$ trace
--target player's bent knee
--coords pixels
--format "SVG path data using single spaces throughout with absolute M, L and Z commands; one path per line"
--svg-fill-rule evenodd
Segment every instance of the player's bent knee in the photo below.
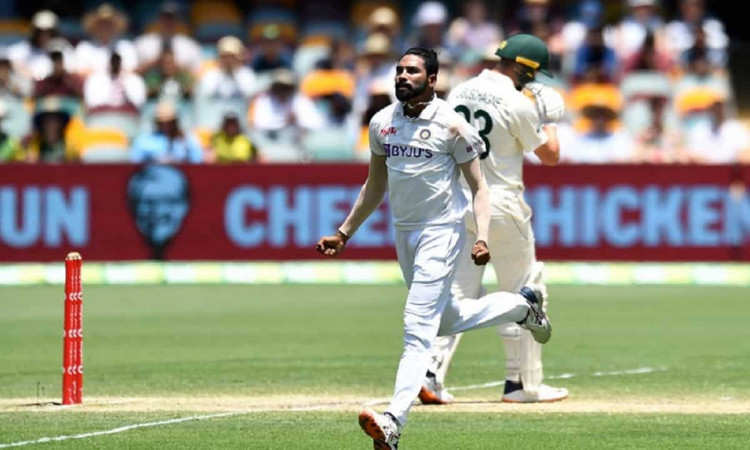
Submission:
M 451 290 L 451 294 L 454 298 L 459 300 L 470 299 L 477 299 L 483 295 L 481 291 L 477 289 L 465 288 L 459 287 L 455 286 Z

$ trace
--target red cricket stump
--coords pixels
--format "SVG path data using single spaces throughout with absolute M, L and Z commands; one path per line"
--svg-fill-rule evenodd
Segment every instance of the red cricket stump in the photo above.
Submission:
M 82 403 L 83 367 L 83 352 L 82 348 L 83 340 L 82 311 L 82 284 L 81 280 L 82 258 L 78 252 L 72 252 L 67 255 L 65 262 L 65 293 L 64 316 L 64 340 L 62 398 L 63 405 Z

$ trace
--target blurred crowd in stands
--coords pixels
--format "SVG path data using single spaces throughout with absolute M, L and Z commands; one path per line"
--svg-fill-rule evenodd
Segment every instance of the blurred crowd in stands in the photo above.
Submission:
M 355 1 L 349 5 L 348 20 L 300 20 L 296 0 L 261 1 L 242 11 L 232 0 L 187 0 L 162 3 L 134 0 L 135 6 L 112 3 L 92 4 L 82 18 L 63 20 L 51 10 L 40 10 L 27 21 L 18 17 L 0 19 L 0 162 L 187 162 L 191 163 L 365 161 L 369 156 L 366 127 L 374 113 L 395 100 L 393 80 L 397 58 L 409 46 L 436 48 L 441 64 L 436 91 L 443 97 L 458 83 L 497 63 L 494 53 L 503 38 L 518 32 L 533 33 L 547 42 L 552 54 L 554 78 L 538 78 L 559 90 L 566 97 L 567 119 L 558 126 L 564 163 L 729 163 L 750 161 L 750 134 L 739 117 L 728 66 L 729 40 L 721 20 L 709 13 L 705 0 L 679 0 L 675 11 L 665 11 L 657 0 L 588 0 L 558 4 L 553 0 L 520 0 L 518 9 L 499 11 L 486 0 L 464 0 L 451 11 L 441 2 Z M 153 20 L 137 27 L 125 11 Z

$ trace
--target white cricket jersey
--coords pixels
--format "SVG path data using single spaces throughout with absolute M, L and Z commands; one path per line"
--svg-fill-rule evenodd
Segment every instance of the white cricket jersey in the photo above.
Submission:
M 389 201 L 395 228 L 401 230 L 421 229 L 427 226 L 461 222 L 468 204 L 459 182 L 460 172 L 459 165 L 474 159 L 484 150 L 482 141 L 475 130 L 443 100 L 434 97 L 417 118 L 410 118 L 404 115 L 403 106 L 398 102 L 392 104 L 378 112 L 370 121 L 369 130 L 370 149 L 374 154 L 388 157 L 386 161 L 388 173 Z
M 475 127 L 486 145 L 488 154 L 482 156 L 482 170 L 490 189 L 491 201 L 508 193 L 519 194 L 524 190 L 522 171 L 524 153 L 533 151 L 547 141 L 548 137 L 542 129 L 535 107 L 531 100 L 516 89 L 511 79 L 504 75 L 491 70 L 484 70 L 479 75 L 460 84 L 451 91 L 448 100 L 450 105 L 469 118 L 470 123 Z

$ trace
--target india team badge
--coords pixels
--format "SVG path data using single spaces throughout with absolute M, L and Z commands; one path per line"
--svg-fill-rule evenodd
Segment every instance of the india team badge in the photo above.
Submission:
M 431 137 L 431 133 L 429 129 L 422 129 L 419 133 L 419 138 L 422 140 L 427 140 Z

